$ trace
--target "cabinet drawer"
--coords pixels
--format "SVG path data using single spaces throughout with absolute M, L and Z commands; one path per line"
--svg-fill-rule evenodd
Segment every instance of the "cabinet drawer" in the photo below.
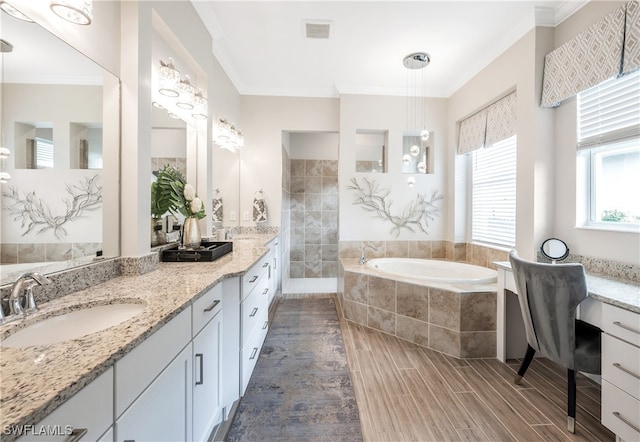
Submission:
M 602 381 L 602 414 L 601 419 L 602 423 L 619 437 L 626 441 L 635 441 L 640 440 L 640 401 L 627 394 L 605 380 Z
M 269 260 L 267 256 L 265 256 L 255 264 L 243 275 L 242 282 L 242 299 L 246 298 L 254 288 L 259 285 L 261 279 L 266 272 L 269 265 Z
M 192 324 L 192 336 L 197 335 L 202 328 L 222 309 L 222 284 L 217 284 L 193 303 L 192 310 L 192 315 L 193 319 Z
M 602 353 L 602 378 L 634 397 L 640 400 L 640 348 L 634 346 L 607 334 L 603 334 Z
M 241 342 L 243 347 L 246 345 L 249 338 L 258 325 L 263 314 L 267 309 L 263 294 L 263 287 L 259 287 L 253 291 L 243 302 L 241 308 L 241 322 L 242 326 L 241 337 Z
M 603 322 L 602 327 L 603 331 L 637 346 L 640 346 L 640 314 L 635 313 L 609 304 L 604 304 L 602 312 Z
M 243 396 L 258 359 L 266 334 L 268 327 L 268 315 L 265 311 L 259 318 L 259 324 L 248 339 L 241 352 L 241 370 L 242 374 L 241 385 L 241 394 Z
M 115 416 L 118 417 L 146 388 L 154 379 L 191 340 L 191 307 L 183 311 L 140 344 L 115 364 L 116 373 L 115 380 L 116 397 L 115 402 Z

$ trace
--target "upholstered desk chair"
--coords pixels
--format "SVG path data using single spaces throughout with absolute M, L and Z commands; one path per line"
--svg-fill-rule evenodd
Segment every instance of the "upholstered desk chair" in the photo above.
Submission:
M 576 318 L 576 308 L 588 295 L 584 267 L 579 263 L 549 264 L 528 261 L 520 258 L 514 249 L 509 256 L 516 284 L 528 345 L 525 357 L 516 376 L 515 383 L 519 384 L 533 358 L 536 353 L 568 369 L 568 430 L 573 434 L 575 430 L 576 392 L 576 371 L 597 374 L 601 374 L 601 329 Z

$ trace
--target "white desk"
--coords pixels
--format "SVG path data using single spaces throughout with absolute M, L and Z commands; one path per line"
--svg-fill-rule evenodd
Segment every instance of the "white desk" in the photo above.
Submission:
M 601 402 L 602 409 L 601 416 L 602 423 L 617 435 L 617 440 L 640 440 L 640 286 L 587 274 L 587 285 L 590 296 L 579 305 L 578 318 L 600 327 L 603 331 L 602 353 Z M 508 358 L 520 358 L 524 356 L 527 346 L 522 317 L 518 303 L 516 286 L 509 262 L 496 262 L 498 274 L 497 293 L 497 358 L 503 362 Z
M 497 268 L 498 275 L 497 290 L 496 347 L 498 359 L 503 362 L 508 358 L 522 358 L 527 347 L 523 323 L 516 296 L 509 296 L 505 290 L 518 294 L 510 263 L 506 262 L 494 262 Z M 614 305 L 620 308 L 640 314 L 640 286 L 592 275 L 587 274 L 587 285 L 590 296 L 579 306 L 578 318 L 602 328 L 602 307 L 603 303 Z

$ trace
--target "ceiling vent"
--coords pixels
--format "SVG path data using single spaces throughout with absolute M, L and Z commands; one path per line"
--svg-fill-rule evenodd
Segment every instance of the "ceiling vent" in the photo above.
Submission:
M 303 33 L 305 38 L 318 39 L 329 39 L 331 35 L 331 26 L 332 22 L 325 20 L 303 20 Z

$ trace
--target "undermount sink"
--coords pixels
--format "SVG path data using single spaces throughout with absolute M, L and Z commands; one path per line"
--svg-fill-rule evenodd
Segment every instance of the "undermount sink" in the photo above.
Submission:
M 78 338 L 101 331 L 130 319 L 142 312 L 146 307 L 146 303 L 138 303 L 129 302 L 105 305 L 93 306 L 50 317 L 41 321 L 32 324 L 12 334 L 0 342 L 0 346 L 17 348 L 22 347 L 57 343 Z

